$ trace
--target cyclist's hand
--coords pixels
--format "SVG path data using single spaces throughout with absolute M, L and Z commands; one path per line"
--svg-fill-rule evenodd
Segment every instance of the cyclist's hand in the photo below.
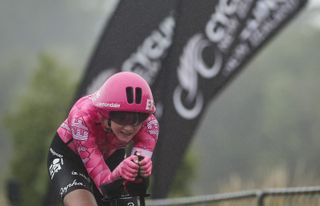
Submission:
M 151 158 L 148 157 L 144 157 L 143 160 L 142 159 L 139 163 L 140 169 L 140 175 L 144 177 L 147 177 L 151 175 L 152 171 L 152 162 Z
M 117 176 L 121 177 L 124 180 L 130 181 L 134 181 L 137 175 L 138 175 L 139 165 L 137 164 L 138 160 L 138 157 L 134 155 L 132 155 L 128 157 L 121 162 L 114 171 L 113 173 L 115 172 Z

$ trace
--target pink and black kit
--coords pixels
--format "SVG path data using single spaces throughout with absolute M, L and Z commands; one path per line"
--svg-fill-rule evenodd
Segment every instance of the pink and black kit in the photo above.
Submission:
M 82 97 L 72 107 L 66 120 L 60 125 L 49 149 L 48 158 L 48 170 L 50 179 L 56 191 L 63 199 L 65 195 L 76 189 L 85 189 L 91 191 L 95 196 L 99 206 L 103 196 L 100 189 L 100 185 L 111 183 L 110 174 L 115 167 L 125 158 L 125 150 L 128 144 L 119 141 L 111 130 L 106 130 L 103 126 L 102 122 L 109 118 L 110 112 L 117 111 L 146 113 L 147 117 L 142 123 L 142 127 L 135 136 L 131 140 L 132 149 L 131 153 L 139 152 L 142 156 L 146 156 L 151 158 L 157 142 L 159 131 L 159 125 L 157 119 L 153 114 L 155 111 L 152 94 L 149 87 L 145 81 L 139 76 L 130 72 L 121 72 L 110 77 L 101 88 L 93 94 Z

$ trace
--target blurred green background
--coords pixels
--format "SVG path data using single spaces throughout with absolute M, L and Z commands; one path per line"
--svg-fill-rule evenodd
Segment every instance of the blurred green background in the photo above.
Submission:
M 310 0 L 308 6 L 278 35 L 271 41 L 230 85 L 213 101 L 199 127 L 187 154 L 186 159 L 176 179 L 173 195 L 177 196 L 188 195 L 207 194 L 255 188 L 319 185 L 320 180 L 318 160 L 320 144 L 320 93 L 319 89 L 320 67 L 320 0 Z M 118 1 L 86 0 L 45 1 L 35 0 L 14 1 L 10 0 L 0 0 L 0 114 L 1 118 L 0 133 L 0 205 L 8 205 L 5 188 L 7 180 L 13 177 L 28 184 L 22 188 L 26 197 L 35 196 L 22 205 L 37 205 L 45 191 L 46 174 L 44 161 L 48 143 L 55 130 L 65 116 L 74 91 L 102 30 Z M 185 182 L 186 187 L 181 187 L 181 182 Z

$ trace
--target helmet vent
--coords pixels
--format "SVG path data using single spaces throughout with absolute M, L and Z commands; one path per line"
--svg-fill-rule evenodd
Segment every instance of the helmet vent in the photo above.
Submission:
M 132 104 L 134 100 L 133 89 L 132 87 L 127 87 L 126 90 L 127 102 L 130 104 Z
M 142 89 L 140 87 L 136 87 L 138 88 L 135 88 L 136 96 L 136 104 L 141 104 L 142 100 Z

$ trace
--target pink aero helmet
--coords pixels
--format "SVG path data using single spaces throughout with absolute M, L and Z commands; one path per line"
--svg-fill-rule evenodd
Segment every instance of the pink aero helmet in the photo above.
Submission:
M 97 107 L 106 111 L 114 111 L 137 112 L 148 113 L 150 114 L 155 112 L 156 110 L 152 93 L 150 88 L 147 82 L 142 77 L 137 74 L 133 72 L 119 72 L 109 77 L 96 93 L 93 94 L 93 104 Z

